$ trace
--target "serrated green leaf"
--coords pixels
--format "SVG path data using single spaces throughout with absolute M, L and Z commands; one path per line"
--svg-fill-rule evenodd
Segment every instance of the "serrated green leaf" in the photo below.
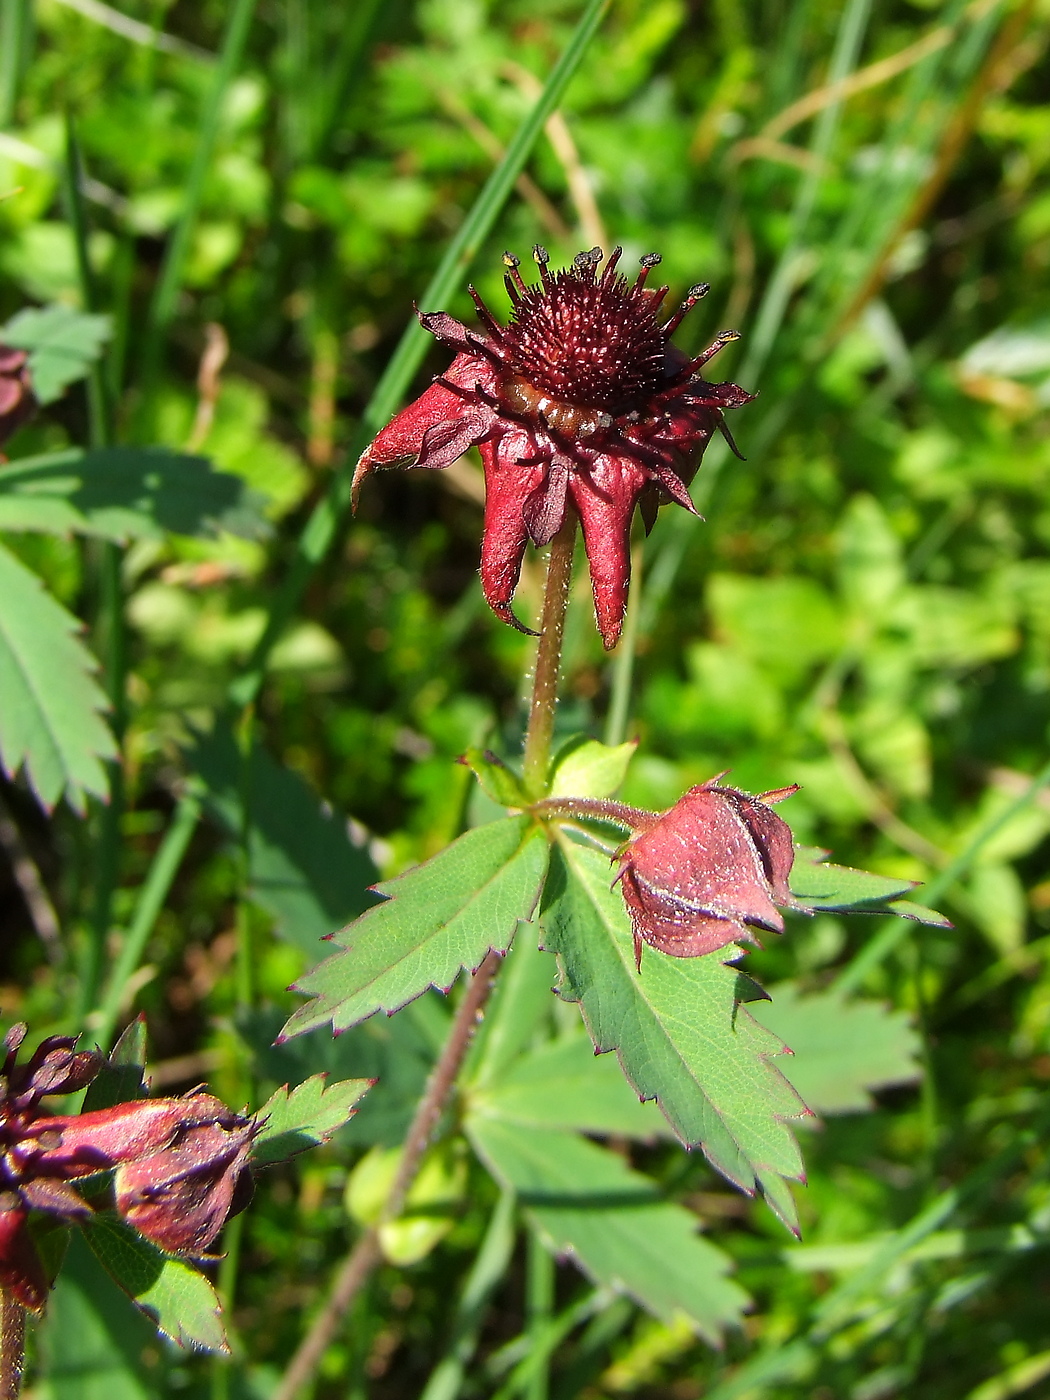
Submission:
M 327 949 L 322 940 L 375 902 L 368 892 L 378 873 L 364 843 L 352 835 L 346 817 L 327 808 L 299 775 L 277 764 L 263 749 L 255 746 L 243 787 L 250 807 L 249 876 L 251 897 L 275 919 L 277 933 L 306 952 L 312 966 Z M 220 725 L 188 751 L 187 760 L 207 786 L 207 808 L 233 838 L 239 839 L 241 828 L 241 756 L 229 726 Z
M 792 1058 L 782 1061 L 782 1071 L 810 1107 L 819 1114 L 826 1115 L 871 1109 L 872 1101 L 868 1091 L 889 1085 L 914 1083 L 922 1074 L 916 1060 L 921 1043 L 906 1014 L 874 1001 L 849 1000 L 834 992 L 802 993 L 792 983 L 782 983 L 770 988 L 771 1001 L 756 1003 L 751 1014 L 794 1052 Z
M 293 1091 L 286 1085 L 278 1089 L 258 1114 L 262 1127 L 253 1144 L 251 1160 L 260 1166 L 282 1161 L 329 1140 L 333 1133 L 353 1116 L 356 1104 L 373 1084 L 367 1079 L 346 1080 L 327 1085 L 327 1075 L 319 1074 L 299 1084 Z
M 76 809 L 82 810 L 85 792 L 105 797 L 108 787 L 102 761 L 114 757 L 117 751 L 111 734 L 100 713 L 109 703 L 93 676 L 98 664 L 76 636 L 81 624 L 46 592 L 40 579 L 0 545 L 0 761 L 10 777 L 23 765 L 30 784 L 44 806 L 50 808 L 65 794 Z
M 186 1262 L 166 1256 L 114 1215 L 98 1214 L 84 1222 L 83 1229 L 88 1245 L 111 1277 L 154 1321 L 159 1330 L 179 1345 L 226 1353 L 228 1346 L 220 1318 L 220 1305 L 213 1287 L 206 1277 Z
M 628 767 L 637 749 L 637 740 L 614 746 L 609 746 L 581 735 L 567 742 L 555 757 L 552 774 L 551 796 L 603 798 L 615 795 L 625 779 Z
M 583 1032 L 544 1044 L 518 1060 L 489 1087 L 470 1093 L 472 1112 L 525 1126 L 575 1130 L 596 1134 L 614 1134 L 645 1140 L 672 1135 L 667 1121 L 654 1102 L 642 1102 L 629 1085 L 613 1055 L 596 1055 L 590 1040 Z
M 938 927 L 951 927 L 950 921 L 943 915 L 903 897 L 916 888 L 916 882 L 826 863 L 823 850 L 798 846 L 790 878 L 790 887 L 799 902 L 811 910 L 879 914 L 891 913 Z
M 495 753 L 472 746 L 465 752 L 460 760 L 474 772 L 486 794 L 499 805 L 512 808 L 527 806 L 529 799 L 525 792 L 520 778 Z
M 248 488 L 241 477 L 215 469 L 209 459 L 157 447 L 106 447 L 87 451 L 76 449 L 23 459 L 0 470 L 0 530 L 37 531 L 63 535 L 76 532 L 116 540 L 132 538 L 162 538 L 166 532 L 208 538 L 224 531 L 250 538 L 262 538 L 270 529 L 263 513 L 266 498 Z
M 574 1134 L 470 1116 L 467 1127 L 473 1146 L 499 1181 L 513 1191 L 550 1249 L 559 1254 L 570 1253 L 592 1280 L 626 1293 L 667 1324 L 684 1314 L 703 1338 L 717 1346 L 725 1328 L 738 1323 L 750 1299 L 727 1275 L 733 1265 L 725 1254 L 697 1236 L 698 1221 L 681 1207 L 662 1201 L 657 1183 L 631 1169 L 616 1155 Z
M 759 1025 L 740 1002 L 737 992 L 738 973 L 724 963 L 733 950 L 721 950 L 700 958 L 678 959 L 651 952 L 643 958 L 641 973 L 636 972 L 630 925 L 619 893 L 611 888 L 609 859 L 595 850 L 563 840 L 554 853 L 540 918 L 546 947 L 557 954 L 563 973 L 563 997 L 579 1002 L 596 1048 L 616 1051 L 628 1078 L 641 1098 L 656 1099 L 678 1136 L 689 1146 L 700 1146 L 715 1168 L 750 1194 L 759 1188 L 792 1228 L 796 1225 L 786 1190 L 776 1189 L 777 1177 L 800 1179 L 804 1173 L 799 1149 L 785 1121 L 806 1114 L 805 1106 L 770 1058 L 783 1052 L 783 1043 Z
M 448 989 L 462 969 L 475 970 L 490 950 L 507 951 L 519 922 L 530 920 L 539 898 L 548 861 L 547 838 L 530 817 L 521 814 L 466 832 L 438 855 L 393 880 L 374 887 L 386 899 L 332 939 L 343 948 L 298 982 L 295 989 L 315 999 L 291 1016 L 283 1035 L 296 1035 L 330 1021 L 337 1033 L 381 1010 L 392 1013 L 430 987 Z
M 112 335 L 112 322 L 109 316 L 84 313 L 65 305 L 56 304 L 41 309 L 27 308 L 13 316 L 0 331 L 0 340 L 10 346 L 30 352 L 28 364 L 34 393 L 41 405 L 58 399 L 68 385 L 84 377 L 93 363 L 99 358 L 103 346 Z
M 143 1073 L 146 1060 L 146 1024 L 144 1015 L 140 1014 L 125 1028 L 98 1074 L 87 1088 L 81 1112 L 91 1112 L 147 1096 Z

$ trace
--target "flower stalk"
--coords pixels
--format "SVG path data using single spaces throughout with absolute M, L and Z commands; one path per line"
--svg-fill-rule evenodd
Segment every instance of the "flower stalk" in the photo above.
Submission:
M 25 1355 L 25 1310 L 10 1290 L 0 1287 L 0 1400 L 17 1400 L 21 1390 Z
M 565 621 L 571 580 L 577 521 L 574 513 L 570 512 L 552 541 L 549 554 L 540 634 L 538 643 L 524 753 L 523 774 L 529 794 L 539 798 L 546 794 L 556 709 Z

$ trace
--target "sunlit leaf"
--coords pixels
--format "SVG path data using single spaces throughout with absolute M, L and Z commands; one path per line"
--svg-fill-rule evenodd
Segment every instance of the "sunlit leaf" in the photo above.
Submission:
M 644 955 L 641 972 L 636 971 L 630 926 L 620 893 L 610 887 L 609 858 L 589 848 L 563 841 L 552 861 L 541 918 L 545 946 L 556 953 L 563 972 L 562 997 L 579 1002 L 597 1050 L 616 1050 L 625 1073 L 641 1098 L 655 1099 L 684 1143 L 702 1148 L 714 1167 L 749 1193 L 759 1188 L 793 1228 L 796 1222 L 782 1178 L 802 1178 L 801 1154 L 785 1121 L 805 1114 L 805 1106 L 771 1059 L 784 1052 L 782 1043 L 756 1022 L 739 998 L 740 975 L 724 962 L 731 949 L 685 960 L 653 953 Z
M 107 708 L 107 699 L 94 678 L 97 663 L 77 636 L 81 625 L 46 592 L 39 578 L 0 545 L 0 760 L 9 777 L 22 767 L 31 786 L 44 806 L 51 807 L 65 794 L 74 807 L 82 810 L 87 792 L 102 797 L 108 790 L 103 761 L 116 755 L 116 745 L 100 713 Z
M 184 1261 L 166 1256 L 114 1215 L 97 1214 L 84 1223 L 84 1234 L 91 1249 L 110 1275 L 154 1321 L 159 1330 L 181 1346 L 225 1353 L 228 1347 L 220 1318 L 219 1302 L 212 1285 L 204 1275 Z
M 875 1001 L 847 999 L 832 992 L 803 993 L 791 983 L 781 983 L 769 988 L 771 1000 L 753 1003 L 749 1009 L 756 1019 L 782 1040 L 794 1054 L 780 1062 L 782 1071 L 813 1111 L 826 1115 L 869 1109 L 873 1103 L 869 1091 L 891 1085 L 915 1083 L 922 1074 L 917 1059 L 921 1042 L 907 1015 Z
M 332 939 L 343 948 L 299 981 L 296 989 L 315 999 L 291 1016 L 284 1034 L 295 1035 L 330 1021 L 337 1032 L 382 1010 L 393 1012 L 432 986 L 447 990 L 462 969 L 475 970 L 490 950 L 506 951 L 520 921 L 530 920 L 539 898 L 548 857 L 547 839 L 529 816 L 510 817 L 469 831 L 436 856 L 398 878 L 374 887 L 386 899 Z
M 945 916 L 903 897 L 917 887 L 916 882 L 830 864 L 824 860 L 825 852 L 815 848 L 797 848 L 795 862 L 790 875 L 791 890 L 801 904 L 815 911 L 829 911 L 880 914 L 889 913 L 942 928 L 951 928 L 951 923 Z
M 325 1075 L 319 1074 L 291 1089 L 286 1085 L 276 1091 L 257 1114 L 262 1126 L 252 1146 L 252 1161 L 261 1166 L 282 1161 L 329 1140 L 333 1133 L 352 1118 L 357 1103 L 372 1085 L 370 1079 L 349 1080 L 328 1084 Z
M 28 364 L 34 393 L 40 403 L 47 404 L 59 398 L 66 387 L 84 377 L 101 354 L 102 348 L 112 335 L 112 324 L 109 316 L 84 313 L 66 305 L 56 304 L 41 309 L 29 308 L 20 311 L 0 329 L 0 342 L 30 352 Z

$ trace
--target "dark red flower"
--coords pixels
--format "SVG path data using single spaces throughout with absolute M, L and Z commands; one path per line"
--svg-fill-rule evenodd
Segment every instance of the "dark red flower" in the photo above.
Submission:
M 787 884 L 795 853 L 790 827 L 768 806 L 797 792 L 794 786 L 754 796 L 719 784 L 717 778 L 689 790 L 671 809 L 648 820 L 635 811 L 630 822 L 637 833 L 620 854 L 619 880 L 634 933 L 636 959 L 640 962 L 643 942 L 675 957 L 696 957 L 743 939 L 755 942 L 754 928 L 782 933 L 785 925 L 777 907 L 799 908 Z
M 184 1115 L 172 1138 L 163 1151 L 119 1165 L 114 1179 L 117 1210 L 142 1234 L 168 1253 L 200 1255 L 209 1249 L 229 1216 L 245 1208 L 252 1194 L 248 1159 L 257 1127 L 205 1093 L 183 1101 Z
M 600 249 L 577 255 L 571 267 L 551 274 L 545 249 L 534 249 L 542 281 L 529 287 L 521 277 L 518 258 L 504 254 L 512 313 L 509 325 L 500 326 L 473 287 L 469 289 L 484 329 L 470 329 L 443 312 L 419 315 L 422 325 L 456 354 L 450 369 L 381 432 L 359 460 L 354 482 L 355 503 L 362 478 L 374 469 L 394 466 L 446 467 L 477 444 L 487 476 L 481 578 L 485 598 L 500 618 L 524 631 L 510 608 L 528 538 L 541 547 L 552 539 L 571 508 L 579 515 L 589 560 L 598 625 L 606 648 L 615 646 L 621 630 L 630 575 L 629 533 L 636 505 L 650 530 L 659 505 L 672 500 L 695 513 L 687 488 L 712 433 L 719 429 L 736 452 L 721 413 L 749 402 L 752 396 L 732 383 L 711 384 L 699 371 L 737 333 L 724 331 L 702 355 L 689 359 L 669 338 L 708 287 L 695 286 L 671 318 L 661 323 L 657 314 L 669 288 L 649 289 L 644 283 L 660 256 L 646 255 L 633 285 L 615 271 L 622 249 L 615 248 L 599 277 Z
M 27 1028 L 14 1026 L 3 1043 L 8 1053 L 0 1071 L 0 1287 L 8 1288 L 25 1308 L 41 1309 L 50 1284 L 29 1228 L 30 1212 L 37 1211 L 72 1223 L 93 1211 L 70 1183 L 114 1167 L 116 1209 L 143 1234 L 169 1252 L 200 1253 L 212 1243 L 228 1215 L 246 1202 L 247 1159 L 257 1126 L 209 1095 L 200 1092 L 180 1098 L 134 1100 L 79 1115 L 49 1115 L 41 1105 L 42 1097 L 82 1090 L 95 1078 L 104 1062 L 100 1053 L 76 1050 L 74 1038 L 48 1037 L 24 1066 L 15 1062 Z
M 36 405 L 28 369 L 28 356 L 26 352 L 0 344 L 0 447 L 33 414 Z

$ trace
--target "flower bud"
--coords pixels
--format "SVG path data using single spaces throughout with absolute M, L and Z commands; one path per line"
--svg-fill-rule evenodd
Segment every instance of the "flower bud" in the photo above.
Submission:
M 252 1191 L 247 1163 L 257 1126 L 207 1094 L 200 1094 L 181 1102 L 193 1107 L 167 1147 L 144 1157 L 119 1165 L 114 1184 L 117 1210 L 142 1234 L 167 1253 L 199 1255 L 207 1251 L 229 1216 L 246 1207 Z
M 784 923 L 777 907 L 799 908 L 787 884 L 795 853 L 790 828 L 768 806 L 798 791 L 795 786 L 755 796 L 718 784 L 715 779 L 689 790 L 671 809 L 643 824 L 635 822 L 637 833 L 620 854 L 619 880 L 634 934 L 636 960 L 640 963 L 643 942 L 675 957 L 697 957 L 743 939 L 757 943 L 753 928 L 783 933 Z

